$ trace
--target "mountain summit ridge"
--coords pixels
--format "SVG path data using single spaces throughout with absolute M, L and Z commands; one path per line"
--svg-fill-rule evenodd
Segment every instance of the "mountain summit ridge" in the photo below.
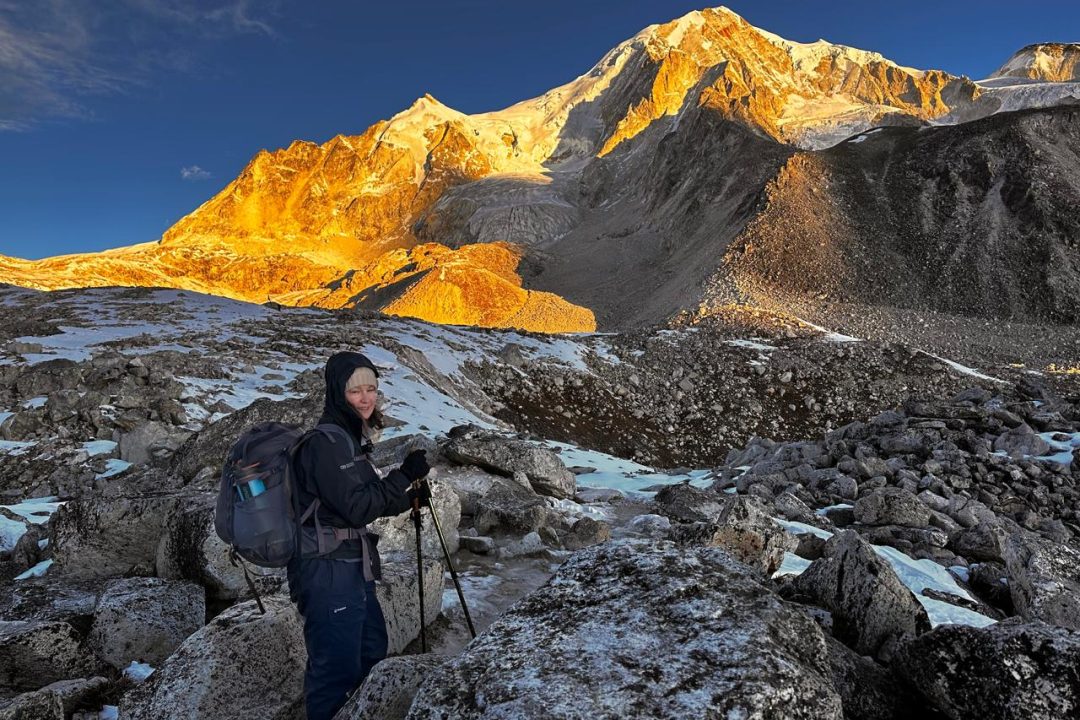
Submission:
M 166 231 L 159 242 L 95 253 L 29 261 L 0 257 L 0 279 L 41 289 L 97 285 L 153 285 L 183 288 L 256 302 L 370 307 L 445 322 L 528 323 L 526 330 L 594 330 L 598 307 L 621 299 L 597 300 L 597 287 L 618 294 L 623 272 L 634 272 L 643 304 L 653 291 L 667 299 L 631 316 L 649 322 L 694 305 L 711 268 L 687 273 L 675 263 L 716 263 L 764 199 L 765 187 L 792 153 L 821 150 L 874 127 L 949 124 L 1080 96 L 1080 84 L 999 81 L 985 85 L 938 70 L 918 70 L 897 65 L 877 53 L 825 42 L 795 43 L 755 27 L 725 7 L 694 11 L 667 23 L 651 25 L 610 50 L 586 73 L 541 95 L 496 111 L 467 115 L 424 93 L 406 109 L 356 135 L 338 135 L 322 144 L 296 140 L 285 149 L 259 151 L 232 182 Z M 709 169 L 724 167 L 740 174 L 744 186 L 736 188 Z M 468 307 L 480 286 L 497 295 L 480 308 Z M 675 273 L 692 292 L 660 289 Z M 541 314 L 521 310 L 533 295 L 544 300 Z M 705 221 L 722 195 L 731 207 Z M 590 273 L 565 268 L 585 257 Z M 439 292 L 458 299 L 442 304 Z

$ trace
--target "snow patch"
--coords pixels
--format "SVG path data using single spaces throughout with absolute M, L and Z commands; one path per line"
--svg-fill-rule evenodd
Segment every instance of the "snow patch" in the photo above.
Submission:
M 94 440 L 82 443 L 81 447 L 92 457 L 105 454 L 109 454 L 115 451 L 117 447 L 117 443 L 110 440 Z
M 48 559 L 38 563 L 24 572 L 14 578 L 15 581 L 19 581 L 43 576 L 52 565 L 53 563 L 53 559 Z
M 102 479 L 112 477 L 125 471 L 131 467 L 131 463 L 117 458 L 111 458 L 106 461 L 106 470 L 96 475 L 94 479 Z

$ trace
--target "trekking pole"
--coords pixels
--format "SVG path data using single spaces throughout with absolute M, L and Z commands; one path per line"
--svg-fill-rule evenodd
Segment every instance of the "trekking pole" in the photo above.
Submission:
M 443 535 L 437 513 L 432 503 L 429 501 L 428 506 L 437 535 L 453 581 L 455 586 L 460 603 L 462 607 L 468 628 L 471 634 L 472 638 L 476 639 L 476 632 L 467 606 L 462 587 Z M 429 475 L 434 476 L 434 469 Z
M 424 573 L 422 557 L 421 518 L 419 497 L 412 500 L 413 507 L 411 514 L 415 529 L 418 570 L 419 613 L 420 619 L 422 652 L 427 653 L 424 592 Z

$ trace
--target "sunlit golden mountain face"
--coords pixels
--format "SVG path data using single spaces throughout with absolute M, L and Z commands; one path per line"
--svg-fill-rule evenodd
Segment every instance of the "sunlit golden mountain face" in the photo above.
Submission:
M 549 331 L 592 331 L 627 308 L 628 317 L 651 320 L 698 301 L 663 284 L 697 287 L 721 265 L 727 244 L 752 218 L 748 212 L 795 151 L 818 151 L 875 126 L 963 122 L 1015 106 L 1013 88 L 981 84 L 945 73 L 900 67 L 877 54 L 826 43 L 798 44 L 752 27 L 734 13 L 717 7 L 648 28 L 613 49 L 584 75 L 543 95 L 496 112 L 466 116 L 425 95 L 404 111 L 356 136 L 339 136 L 321 145 L 298 141 L 284 149 L 259 152 L 236 179 L 154 242 L 104 252 L 27 261 L 0 256 L 0 281 L 42 289 L 116 285 L 164 286 L 188 289 L 250 301 L 329 307 L 359 306 L 438 322 Z M 741 192 L 734 210 L 704 236 L 702 207 Z M 1007 74 L 1046 67 L 1053 49 L 1014 56 Z M 1023 95 L 1026 106 L 1050 105 L 1076 90 L 1065 88 Z M 682 237 L 705 237 L 716 245 L 688 258 L 677 256 Z M 742 152 L 755 170 L 724 178 L 719 168 Z M 666 263 L 692 262 L 694 271 L 673 281 Z M 680 144 L 708 147 L 708 158 L 673 152 Z M 1075 52 L 1053 69 L 1075 73 Z

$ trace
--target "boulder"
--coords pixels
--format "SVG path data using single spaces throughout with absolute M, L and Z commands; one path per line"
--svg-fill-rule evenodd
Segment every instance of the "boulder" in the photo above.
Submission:
M 714 521 L 723 510 L 725 505 L 725 496 L 697 488 L 685 483 L 680 483 L 664 487 L 654 497 L 654 503 L 658 506 L 660 513 L 677 522 L 685 523 Z
M 501 475 L 510 476 L 519 471 L 524 472 L 537 493 L 558 498 L 573 498 L 576 487 L 574 476 L 566 467 L 556 453 L 528 442 L 485 433 L 481 434 L 468 434 L 450 439 L 444 449 L 444 454 L 450 459 L 461 464 L 474 465 Z
M 834 686 L 841 697 L 846 720 L 915 720 L 934 716 L 919 699 L 918 695 L 900 679 L 883 667 L 869 658 L 860 655 L 831 637 L 826 636 L 828 647 L 828 658 Z
M 903 585 L 889 564 L 877 555 L 868 543 L 853 531 L 842 531 L 831 538 L 826 544 L 823 557 L 815 561 L 792 582 L 792 588 L 832 614 L 834 636 L 861 654 L 875 656 L 887 662 L 901 644 L 931 629 L 930 622 L 925 610 L 908 588 Z
M 660 539 L 667 538 L 672 529 L 671 521 L 665 516 L 653 514 L 642 514 L 634 517 L 629 521 L 627 529 L 632 532 L 637 534 L 656 539 Z
M 104 676 L 85 679 L 63 680 L 52 683 L 38 690 L 19 695 L 9 701 L 0 701 L 0 720 L 64 720 L 72 715 L 76 708 L 92 701 L 94 697 L 102 694 L 110 684 Z
M 854 506 L 854 515 L 857 522 L 866 525 L 895 525 L 918 528 L 928 527 L 931 516 L 930 508 L 923 504 L 914 494 L 896 487 L 885 487 L 865 494 L 857 500 Z
M 229 608 L 185 641 L 146 681 L 125 695 L 120 703 L 120 718 L 124 720 L 154 720 L 167 717 L 221 720 L 259 718 L 270 720 L 295 720 L 302 711 L 303 679 L 306 657 L 301 618 L 287 596 L 275 595 L 264 598 L 266 614 L 261 614 L 253 601 L 247 601 Z
M 1025 619 L 1036 620 L 1080 631 L 1080 552 L 1068 545 L 1049 542 L 1029 532 L 1019 531 L 1006 540 L 1003 552 L 1010 592 L 1016 612 Z
M 84 495 L 61 506 L 52 517 L 50 531 L 55 564 L 53 571 L 75 578 L 99 578 L 138 574 L 145 575 L 153 573 L 157 551 L 167 521 L 184 499 L 184 493 L 172 490 L 176 480 L 157 470 L 151 470 L 141 479 L 160 483 L 158 491 L 125 490 L 118 482 L 100 495 Z
M 444 656 L 431 654 L 390 657 L 375 665 L 366 680 L 337 714 L 333 720 L 404 720 L 419 687 L 430 674 L 450 660 Z
M 0 692 L 35 690 L 56 681 L 95 675 L 100 668 L 100 663 L 83 645 L 75 629 L 67 623 L 59 621 L 0 621 Z
M 610 540 L 612 534 L 610 525 L 587 516 L 583 516 L 572 525 L 568 532 L 561 535 L 560 540 L 564 548 L 568 550 L 577 550 Z
M 381 441 L 373 445 L 371 456 L 371 462 L 378 468 L 387 470 L 399 467 L 408 454 L 416 450 L 424 450 L 429 464 L 434 465 L 439 452 L 438 446 L 435 441 L 422 434 L 408 434 Z
M 919 528 L 906 526 L 886 525 L 878 526 L 860 527 L 856 529 L 866 541 L 876 545 L 885 545 L 901 549 L 918 548 L 944 548 L 948 542 L 948 534 L 936 528 Z
M 949 544 L 951 550 L 970 561 L 981 562 L 988 561 L 1001 562 L 1005 544 L 1009 533 L 997 522 L 981 522 L 973 527 L 962 530 Z
M 378 582 L 376 588 L 377 596 L 385 618 L 387 627 L 389 654 L 400 653 L 407 645 L 420 636 L 419 594 L 417 566 L 414 555 L 412 562 L 385 561 L 382 568 L 382 580 Z M 444 583 L 442 563 L 436 560 L 425 557 L 424 566 L 424 587 L 425 621 L 429 626 L 437 619 L 441 611 Z
M 157 667 L 189 636 L 203 626 L 206 614 L 204 589 L 198 585 L 186 582 L 173 582 L 156 578 L 129 578 L 109 582 L 97 605 L 88 643 L 99 657 L 120 671 L 135 660 Z
M 933 704 L 950 718 L 990 720 L 1058 720 L 1080 716 L 1080 633 L 1038 622 L 1024 623 L 1015 618 L 982 628 L 959 625 L 942 625 L 908 644 L 900 653 L 896 667 Z
M 214 525 L 216 496 L 209 493 L 201 493 L 186 499 L 168 519 L 156 555 L 156 570 L 159 577 L 172 580 L 186 580 L 203 585 L 212 600 L 250 599 L 251 594 L 244 576 L 243 567 L 230 559 L 231 550 L 217 534 Z M 260 594 L 268 594 L 280 589 L 285 580 L 285 570 L 260 567 L 248 564 L 248 570 Z
M 996 452 L 1002 452 L 1013 458 L 1019 459 L 1025 456 L 1036 456 L 1047 455 L 1050 451 L 1050 445 L 1042 438 L 1028 425 L 1024 423 L 1001 434 L 994 442 L 993 447 Z
M 539 533 L 535 532 L 531 532 L 518 539 L 513 540 L 499 547 L 497 551 L 498 557 L 503 558 L 509 558 L 542 554 L 546 549 L 543 541 Z
M 496 545 L 494 541 L 491 537 L 481 536 L 461 536 L 459 540 L 462 547 L 472 553 L 484 555 L 494 553 L 496 549 Z
M 9 700 L 0 700 L 0 720 L 66 720 L 62 700 L 59 695 L 43 690 L 20 694 Z
M 441 474 L 433 472 L 430 484 L 432 491 L 432 505 L 438 517 L 444 540 L 450 553 L 456 552 L 459 546 L 458 527 L 461 516 L 461 505 L 458 495 L 450 484 L 441 481 Z M 415 554 L 415 529 L 410 512 L 391 517 L 381 518 L 370 524 L 369 529 L 380 536 L 378 547 L 381 554 L 388 555 L 399 553 Z M 442 550 L 430 510 L 425 508 L 422 512 L 421 541 L 425 557 L 442 557 Z
M 219 468 L 232 445 L 249 426 L 257 423 L 271 421 L 295 424 L 304 427 L 314 427 L 321 411 L 323 390 L 321 388 L 304 398 L 280 400 L 261 398 L 246 407 L 232 413 L 188 438 L 171 457 L 169 471 L 189 482 L 205 467 Z
M 147 463 L 152 460 L 163 459 L 173 454 L 192 433 L 179 430 L 166 423 L 149 421 L 138 425 L 130 431 L 122 434 L 119 441 L 120 458 L 135 465 Z
M 714 523 L 695 524 L 673 528 L 672 539 L 681 544 L 695 544 L 723 548 L 740 561 L 768 576 L 775 572 L 783 561 L 785 552 L 794 551 L 799 545 L 798 539 L 784 531 L 771 517 L 764 502 L 757 497 L 737 496 L 731 498 Z
M 98 599 L 103 591 L 106 581 L 95 579 L 77 581 L 62 576 L 46 575 L 0 586 L 0 617 L 9 620 L 32 620 L 63 621 L 73 626 L 81 635 L 89 631 Z
M 520 535 L 535 531 L 544 524 L 548 516 L 548 507 L 544 499 L 520 486 L 511 480 L 500 478 L 494 482 L 489 490 L 477 503 L 474 524 L 478 532 L 485 534 L 491 530 L 496 529 Z
M 572 555 L 548 583 L 516 603 L 453 660 L 432 672 L 421 686 L 407 717 L 411 720 L 498 718 L 625 718 L 750 717 L 827 720 L 843 718 L 841 703 L 831 683 L 824 635 L 806 615 L 775 597 L 741 564 L 715 548 L 681 548 L 665 541 L 618 541 L 595 546 Z
M 496 482 L 506 480 L 501 477 L 470 466 L 453 467 L 439 468 L 438 479 L 439 483 L 449 485 L 458 495 L 462 515 L 472 516 L 476 514 L 478 502 L 493 486 Z

